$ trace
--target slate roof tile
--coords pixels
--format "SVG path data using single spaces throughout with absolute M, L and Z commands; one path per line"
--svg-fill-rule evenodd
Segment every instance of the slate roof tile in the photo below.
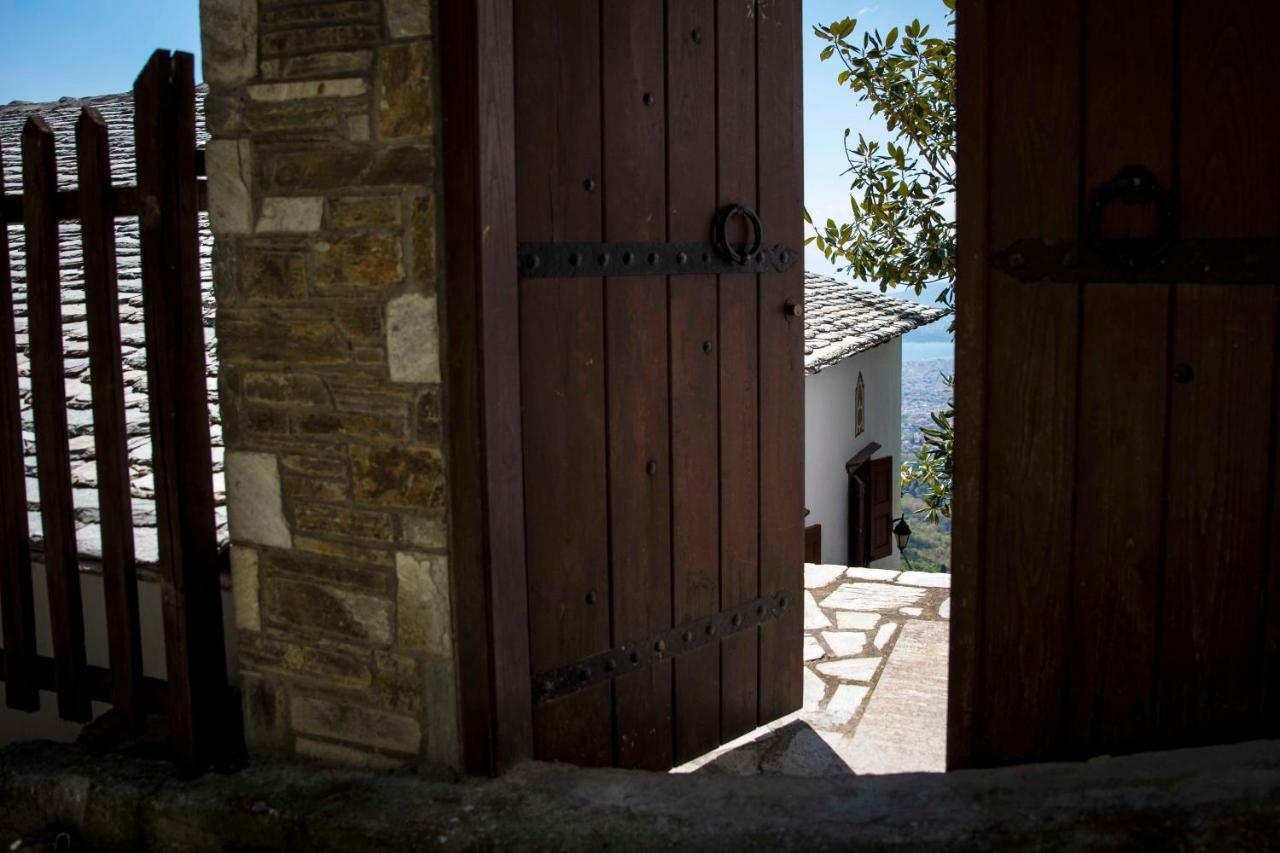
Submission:
M 805 278 L 805 375 L 813 375 L 850 357 L 946 316 L 947 310 L 868 291 L 852 283 L 807 272 Z

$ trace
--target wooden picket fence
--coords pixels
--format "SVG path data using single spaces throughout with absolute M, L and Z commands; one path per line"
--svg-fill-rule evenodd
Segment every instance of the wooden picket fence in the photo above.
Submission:
M 88 723 L 93 699 L 112 704 L 113 726 L 135 734 L 146 729 L 148 719 L 167 718 L 167 735 L 174 757 L 187 766 L 208 766 L 226 755 L 233 744 L 239 716 L 228 685 L 222 622 L 199 264 L 198 215 L 205 207 L 203 152 L 196 149 L 194 67 L 191 54 L 156 51 L 134 85 L 137 186 L 113 187 L 107 128 L 100 114 L 85 107 L 76 125 L 77 190 L 58 191 L 54 135 L 42 117 L 30 117 L 22 133 L 22 194 L 6 196 L 0 171 L 1 224 L 20 223 L 25 231 L 31 390 L 53 653 L 52 659 L 37 654 L 9 248 L 6 229 L 0 226 L 0 609 L 3 619 L 3 674 L 7 704 L 14 709 L 39 710 L 41 689 L 55 691 L 61 718 Z M 147 368 L 167 678 L 144 678 L 130 488 L 117 287 L 115 219 L 139 217 Z M 58 222 L 80 220 L 102 542 L 102 569 L 108 631 L 109 669 L 87 665 L 73 504 L 64 381 Z

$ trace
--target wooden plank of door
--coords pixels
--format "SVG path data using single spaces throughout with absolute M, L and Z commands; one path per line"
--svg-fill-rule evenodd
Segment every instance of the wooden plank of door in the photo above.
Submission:
M 985 524 L 985 539 L 1000 546 L 985 550 L 981 637 L 973 710 L 978 730 L 976 753 L 980 763 L 997 764 L 1049 757 L 1059 749 L 1062 708 L 1067 679 L 1069 583 L 1072 560 L 1072 519 L 1078 343 L 1078 285 L 1043 282 L 1030 286 L 993 271 L 988 285 L 986 326 L 991 374 L 1001 380 L 987 387 L 987 416 L 979 420 L 990 444 L 984 483 L 985 517 L 967 522 Z M 1001 108 L 988 127 L 990 241 L 997 248 L 1029 235 L 1060 241 L 1076 237 L 1080 167 L 1080 9 L 1048 3 L 997 0 L 989 8 L 989 98 Z
M 443 282 L 448 307 L 445 364 L 446 397 L 450 402 L 449 442 L 451 507 L 449 524 L 457 622 L 471 627 L 458 633 L 463 765 L 473 775 L 494 774 L 532 757 L 532 717 L 524 528 L 519 379 L 519 289 L 516 284 L 515 135 L 513 20 L 511 0 L 453 1 L 440 4 L 439 22 L 444 122 L 443 155 L 451 174 L 443 189 L 446 265 L 450 272 Z
M 1223 742 L 1256 735 L 1265 582 L 1271 473 L 1265 459 L 1276 437 L 1271 418 L 1276 358 L 1277 290 L 1276 286 L 1177 285 L 1174 312 L 1173 361 L 1191 367 L 1190 380 L 1172 385 L 1167 540 L 1157 718 L 1160 735 L 1170 743 Z M 1276 193 L 1280 172 L 1276 152 L 1280 134 L 1280 100 L 1272 83 L 1280 71 L 1280 56 L 1266 35 L 1280 25 L 1280 8 L 1235 0 L 1208 5 L 1180 4 L 1179 160 L 1182 234 L 1199 237 L 1273 237 L 1280 229 Z
M 671 550 L 671 496 L 667 289 L 661 277 L 620 277 L 606 280 L 605 295 L 609 473 L 610 547 L 614 642 L 620 643 L 641 639 L 672 627 Z M 664 0 L 633 0 L 627 3 L 602 3 L 605 241 L 664 241 L 666 236 Z M 670 661 L 618 677 L 614 683 L 618 765 L 663 770 L 672 765 L 672 669 Z
M 721 609 L 728 609 L 759 596 L 759 487 L 758 294 L 755 280 L 741 274 L 719 277 L 719 311 L 720 537 Z M 757 140 L 755 75 L 756 3 L 737 0 L 716 0 L 718 207 L 735 204 L 757 207 Z M 758 718 L 758 627 L 727 638 L 721 644 L 721 740 L 726 741 L 754 729 Z M 731 235 L 736 242 L 746 238 Z
M 1065 711 L 1066 752 L 1080 757 L 1140 747 L 1150 736 L 1159 614 L 1160 567 L 1164 548 L 1162 495 L 1165 487 L 1165 440 L 1170 365 L 1168 351 L 1171 286 L 1110 284 L 1083 285 L 1080 348 L 1081 369 L 1075 486 L 1075 564 L 1071 590 L 1071 664 Z M 1176 54 L 1174 0 L 1119 4 L 1088 0 L 1085 10 L 1085 55 L 1084 172 L 1082 205 L 1125 166 L 1139 163 L 1151 170 L 1165 187 L 1175 186 L 1173 86 Z M 1115 203 L 1106 212 L 1106 235 L 1115 238 L 1140 238 L 1150 231 L 1142 209 Z
M 123 382 L 121 368 L 120 320 L 117 287 L 114 208 L 111 190 L 111 168 L 106 125 L 98 111 L 85 107 L 75 127 L 79 178 L 84 279 L 93 401 L 93 422 L 99 497 L 103 580 L 112 679 L 112 704 L 136 727 L 145 721 L 142 687 L 142 660 Z
M 7 225 L 0 225 L 0 621 L 3 625 L 4 674 L 6 706 L 20 710 L 34 711 L 39 709 L 39 693 L 36 681 L 36 646 L 34 604 L 28 519 L 19 380 L 8 230 Z M 4 196 L 3 153 L 0 149 L 0 197 Z
M 26 237 L 28 326 L 32 380 L 32 410 L 34 419 L 43 535 L 43 560 L 46 570 L 56 672 L 59 716 L 83 723 L 92 717 L 88 696 L 82 682 L 85 663 L 84 630 L 70 468 L 64 377 L 59 237 L 54 202 L 57 186 L 55 138 L 42 117 L 29 118 L 22 134 L 24 213 Z
M 673 619 L 678 625 L 710 616 L 719 611 L 719 458 L 717 324 L 717 293 L 715 276 L 676 276 L 670 278 L 670 350 Z M 716 206 L 715 17 L 714 0 L 685 0 L 668 4 L 666 29 L 667 49 L 667 227 L 670 241 L 706 241 Z M 674 660 L 674 760 L 680 764 L 719 745 L 720 673 L 718 646 L 709 644 Z
M 779 617 L 761 626 L 759 661 L 759 723 L 770 721 L 799 708 L 802 702 L 802 632 L 804 473 L 804 321 L 787 307 L 804 305 L 803 266 L 798 263 L 786 272 L 760 276 L 759 318 L 760 480 L 760 595 L 786 595 L 787 604 Z M 794 251 L 803 251 L 803 57 L 801 4 L 788 0 L 760 0 L 757 11 L 758 140 L 759 212 L 767 239 Z
M 957 172 L 965 175 L 965 184 L 957 191 L 957 278 L 966 284 L 956 295 L 955 469 L 953 478 L 952 573 L 952 614 L 948 668 L 947 741 L 947 769 L 957 769 L 977 763 L 979 651 L 983 619 L 984 533 L 987 442 L 985 428 L 988 350 L 989 230 L 988 207 L 990 165 L 988 161 L 989 59 L 989 8 L 984 0 L 959 0 L 957 11 Z
M 535 675 L 611 648 L 605 421 L 604 295 L 600 278 L 526 280 L 520 283 L 520 358 L 523 423 L 525 521 L 531 669 Z M 539 0 L 518 0 L 515 4 L 517 229 L 521 242 L 598 241 L 602 239 L 601 169 L 600 20 L 597 0 L 549 4 Z M 602 684 L 534 708 L 534 756 L 586 765 L 611 765 L 614 761 L 611 685 Z

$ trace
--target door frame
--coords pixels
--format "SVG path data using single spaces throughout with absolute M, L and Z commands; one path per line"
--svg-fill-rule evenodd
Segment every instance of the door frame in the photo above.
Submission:
M 441 298 L 448 483 L 451 574 L 457 652 L 459 733 L 466 772 L 494 776 L 533 756 L 532 717 L 523 506 L 523 454 L 521 441 L 517 269 L 513 11 L 512 0 L 441 0 L 438 14 L 442 96 L 442 187 L 443 283 Z

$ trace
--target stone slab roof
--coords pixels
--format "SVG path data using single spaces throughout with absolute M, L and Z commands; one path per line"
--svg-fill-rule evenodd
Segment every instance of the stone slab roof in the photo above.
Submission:
M 80 234 L 76 221 L 60 224 L 61 273 L 66 394 L 78 549 L 82 558 L 92 560 L 101 556 L 98 500 Z M 116 220 L 116 242 L 127 425 L 137 560 L 144 565 L 157 561 L 158 548 L 151 455 L 142 309 L 139 229 L 136 217 Z M 114 184 L 127 186 L 135 182 L 132 95 L 123 94 L 40 104 L 16 102 L 0 107 L 0 143 L 3 147 L 5 191 L 9 194 L 21 193 L 21 131 L 29 115 L 42 114 L 56 135 L 60 189 L 72 189 L 77 185 L 73 130 L 83 105 L 98 108 L 108 126 Z M 25 237 L 21 225 L 8 226 L 17 336 L 29 530 L 37 549 L 42 539 L 33 421 L 30 405 L 30 373 L 27 325 Z M 210 267 L 212 240 L 205 215 L 201 214 L 200 229 L 203 308 L 219 538 L 227 542 L 221 426 L 217 400 L 213 297 Z M 202 147 L 207 139 L 203 119 L 204 86 L 197 90 L 197 144 Z
M 805 282 L 805 375 L 813 375 L 852 356 L 946 316 L 946 309 L 895 298 L 866 290 L 849 282 L 806 272 Z

